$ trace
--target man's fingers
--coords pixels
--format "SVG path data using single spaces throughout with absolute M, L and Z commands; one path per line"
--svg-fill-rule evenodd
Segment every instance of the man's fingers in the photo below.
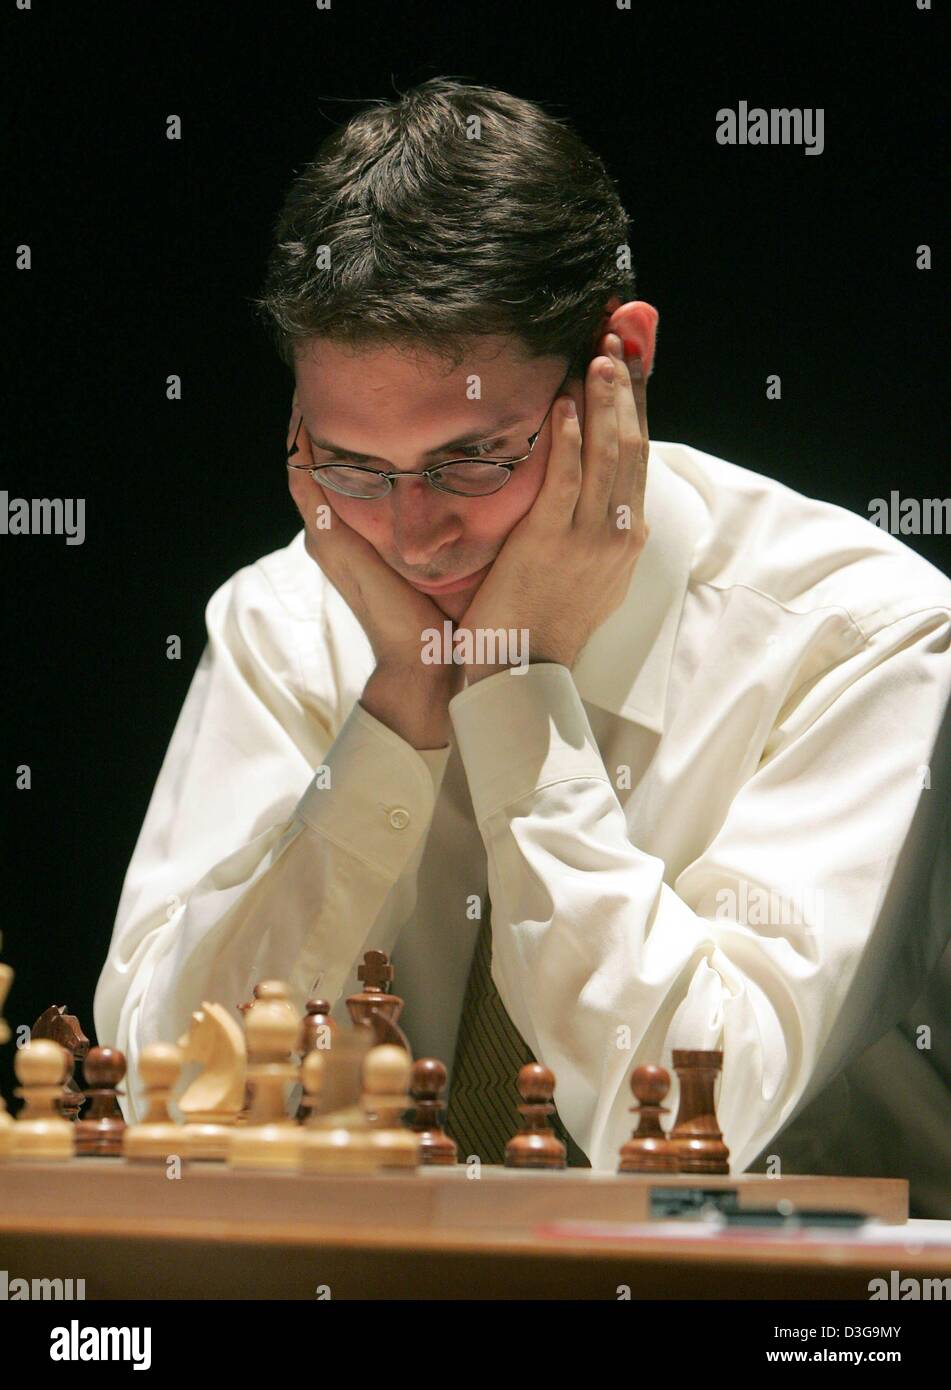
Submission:
M 644 490 L 646 481 L 647 445 L 646 399 L 644 378 L 636 372 L 637 358 L 629 365 L 619 364 L 619 386 L 616 402 L 617 424 L 620 448 L 620 460 L 610 500 L 609 514 L 616 522 L 619 507 L 624 506 L 631 508 L 631 526 L 635 526 L 643 511 Z
M 565 526 L 570 525 L 582 481 L 581 451 L 582 437 L 580 423 L 576 414 L 568 414 L 568 396 L 559 396 L 551 412 L 551 439 L 545 477 L 541 488 L 532 508 L 532 515 L 547 524 Z
M 616 394 L 623 389 L 621 369 L 616 359 L 602 355 L 595 358 L 589 366 L 586 382 L 586 403 L 582 452 L 582 484 L 574 518 L 576 524 L 599 526 L 604 522 L 620 459 L 616 406 Z M 610 382 L 603 377 L 602 368 L 607 363 L 612 367 L 613 378 Z
M 642 512 L 645 498 L 650 446 L 646 399 L 647 389 L 646 376 L 642 359 L 638 359 L 639 370 L 632 373 L 632 393 L 638 417 L 640 440 L 640 457 L 638 475 L 635 482 L 635 494 Z M 645 522 L 645 540 L 647 531 Z
M 334 544 L 335 516 L 323 490 L 304 467 L 292 467 L 287 470 L 289 490 L 304 523 L 307 534 L 309 551 L 314 557 L 319 552 L 329 558 Z M 301 417 L 295 393 L 288 433 L 288 451 L 292 447 L 296 432 L 297 452 L 287 460 L 290 464 L 314 466 L 306 431 L 302 427 L 298 430 Z

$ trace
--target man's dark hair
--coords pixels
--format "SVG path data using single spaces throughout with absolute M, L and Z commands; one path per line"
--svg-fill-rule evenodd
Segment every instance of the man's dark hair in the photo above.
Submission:
M 603 163 L 566 124 L 534 103 L 497 90 L 440 77 L 425 82 L 393 101 L 373 103 L 322 142 L 316 158 L 295 178 L 278 219 L 262 296 L 251 301 L 290 370 L 304 341 L 320 336 L 352 349 L 384 345 L 435 354 L 456 369 L 464 359 L 468 339 L 491 333 L 520 338 L 528 359 L 551 355 L 569 360 L 573 375 L 584 374 L 611 295 L 624 302 L 636 296 L 634 272 L 625 267 L 631 222 Z

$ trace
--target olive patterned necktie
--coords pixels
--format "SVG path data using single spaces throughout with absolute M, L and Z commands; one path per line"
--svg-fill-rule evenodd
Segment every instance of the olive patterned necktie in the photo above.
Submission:
M 467 984 L 454 1058 L 445 1127 L 448 1134 L 457 1141 L 460 1162 L 475 1154 L 485 1163 L 503 1165 L 507 1141 L 520 1130 L 518 1074 L 522 1066 L 537 1061 L 509 1017 L 491 977 L 491 905 L 489 901 L 481 924 Z M 566 1130 L 556 1111 L 548 1118 L 557 1136 L 566 1144 L 568 1167 L 590 1167 L 589 1161 Z

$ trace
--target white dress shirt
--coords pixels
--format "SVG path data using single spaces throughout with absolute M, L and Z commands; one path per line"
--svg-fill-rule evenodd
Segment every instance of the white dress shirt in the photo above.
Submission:
M 451 1061 L 478 922 L 472 896 L 492 902 L 494 982 L 510 1017 L 535 1055 L 556 1073 L 558 1113 L 595 1168 L 613 1169 L 632 1124 L 629 1076 L 635 1064 L 671 1061 L 671 1048 L 724 1049 L 717 1107 L 735 1173 L 749 1166 L 801 1105 L 887 1031 L 927 981 L 951 932 L 947 913 L 878 929 L 887 887 L 920 798 L 947 798 L 947 781 L 927 788 L 929 761 L 951 690 L 951 581 L 905 545 L 859 516 L 680 443 L 651 443 L 646 499 L 650 535 L 622 606 L 594 633 L 572 670 L 549 662 L 468 685 L 449 703 L 453 737 L 448 747 L 420 753 L 357 703 L 375 662 L 364 630 L 304 548 L 304 535 L 234 574 L 207 603 L 208 640 L 174 730 L 130 865 L 94 1006 L 97 1037 L 129 1057 L 127 1116 L 140 1115 L 137 1055 L 148 1042 L 177 1039 L 203 999 L 236 1007 L 262 978 L 286 979 L 299 1009 L 311 994 L 327 997 L 341 1020 L 365 949 L 391 952 L 413 1054 Z

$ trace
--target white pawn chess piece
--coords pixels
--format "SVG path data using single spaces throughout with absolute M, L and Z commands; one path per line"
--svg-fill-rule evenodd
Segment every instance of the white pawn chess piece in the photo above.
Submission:
M 204 1002 L 192 1015 L 189 1030 L 178 1040 L 186 1064 L 195 1061 L 202 1064 L 202 1070 L 177 1101 L 178 1107 L 185 1119 L 183 1142 L 188 1158 L 206 1160 L 226 1160 L 232 1131 L 244 1102 L 247 1062 L 244 1036 L 239 1026 L 220 1004 Z
M 286 1090 L 297 1081 L 297 1068 L 290 1059 L 296 1045 L 299 1031 L 299 1018 L 288 997 L 288 987 L 280 981 L 266 981 L 257 986 L 254 1006 L 245 1015 L 246 1045 L 250 1060 L 247 1070 L 247 1082 L 252 1094 L 251 1108 L 244 1126 L 236 1126 L 230 1136 L 227 1157 L 228 1165 L 235 1168 L 297 1169 L 300 1155 L 300 1126 L 286 1113 Z
M 138 1072 L 145 1093 L 146 1113 L 142 1123 L 126 1126 L 122 1136 L 122 1157 L 132 1161 L 166 1162 L 170 1157 L 187 1158 L 183 1128 L 172 1121 L 168 1107 L 174 1088 L 180 1076 L 184 1059 L 181 1049 L 169 1043 L 156 1043 L 144 1047 L 139 1056 Z
M 417 1167 L 420 1161 L 420 1140 L 418 1134 L 401 1124 L 401 1116 L 412 1104 L 408 1091 L 412 1070 L 412 1059 L 403 1047 L 387 1044 L 372 1047 L 366 1058 L 363 1069 L 364 1089 L 360 1100 L 370 1128 L 369 1143 L 379 1167 Z
M 372 1172 L 378 1165 L 375 1152 L 366 1144 L 367 1128 L 366 1116 L 360 1107 L 352 1106 L 321 1115 L 314 1110 L 300 1129 L 300 1172 L 341 1173 Z M 301 1079 L 306 1093 L 312 1100 L 327 1091 L 331 1080 L 330 1068 L 342 1058 L 334 1056 L 335 1051 L 342 1055 L 346 1050 L 351 1035 L 344 1034 L 335 1042 L 327 1056 L 315 1049 L 306 1055 L 301 1067 Z M 344 1067 L 366 1055 L 366 1049 L 355 1046 L 350 1051 L 350 1057 L 342 1059 Z
M 64 1092 L 63 1086 L 70 1064 L 69 1054 L 57 1042 L 45 1039 L 34 1039 L 22 1048 L 16 1050 L 14 1069 L 20 1084 L 14 1095 L 24 1100 L 24 1107 L 14 1124 L 14 1145 L 11 1157 L 15 1160 L 43 1160 L 66 1161 L 73 1156 L 73 1127 L 58 1111 Z

